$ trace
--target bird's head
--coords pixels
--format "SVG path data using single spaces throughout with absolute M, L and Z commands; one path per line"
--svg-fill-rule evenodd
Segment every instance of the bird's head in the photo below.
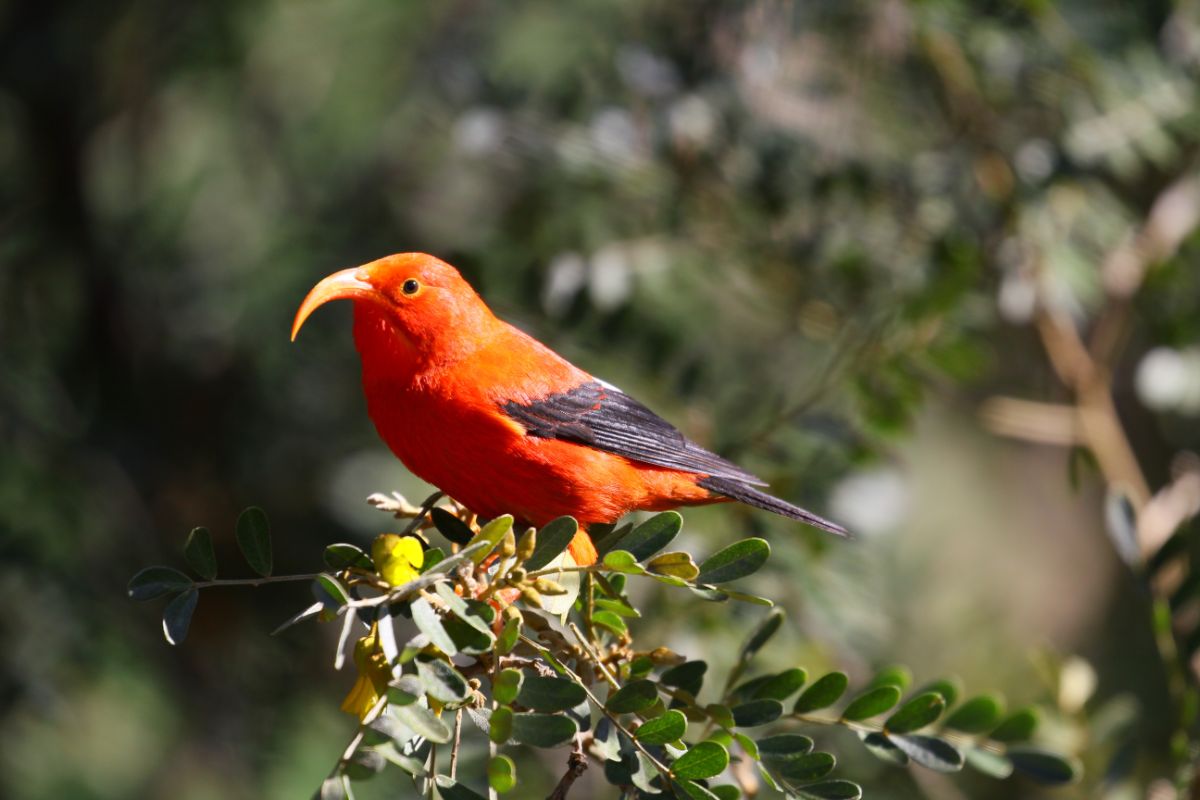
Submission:
M 406 253 L 388 256 L 361 266 L 336 272 L 317 283 L 301 304 L 295 317 L 292 332 L 293 341 L 308 317 L 320 306 L 332 300 L 347 299 L 355 301 L 356 311 L 375 325 L 382 326 L 398 334 L 417 351 L 429 351 L 466 330 L 475 332 L 495 319 L 485 303 L 454 267 L 433 256 L 421 253 Z

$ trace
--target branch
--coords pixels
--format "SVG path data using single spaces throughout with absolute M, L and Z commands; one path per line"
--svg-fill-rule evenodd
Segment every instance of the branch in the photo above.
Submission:
M 547 800 L 564 800 L 575 781 L 585 772 L 588 766 L 588 759 L 582 745 L 582 737 L 578 734 L 574 741 L 574 746 L 568 758 L 567 770 L 561 778 L 553 791 L 549 796 Z

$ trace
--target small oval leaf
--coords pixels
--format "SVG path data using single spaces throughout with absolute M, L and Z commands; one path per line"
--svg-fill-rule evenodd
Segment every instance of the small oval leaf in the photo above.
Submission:
M 634 713 L 649 707 L 658 699 L 657 688 L 652 681 L 645 679 L 638 679 L 630 682 L 609 696 L 605 704 L 606 708 L 615 714 Z
M 789 782 L 798 782 L 815 780 L 823 777 L 833 770 L 836 765 L 836 758 L 829 752 L 817 751 L 782 761 L 769 762 L 778 774 Z
M 542 527 L 537 533 L 536 544 L 532 554 L 526 561 L 524 565 L 527 571 L 539 570 L 545 567 L 566 549 L 578 530 L 578 523 L 573 517 L 565 516 L 553 520 Z
M 1001 742 L 1015 742 L 1027 740 L 1035 734 L 1039 721 L 1038 711 L 1032 707 L 1026 707 L 1018 710 L 1007 717 L 989 734 L 989 738 Z
M 683 713 L 677 710 L 669 710 L 662 715 L 647 721 L 638 728 L 635 734 L 637 740 L 647 745 L 662 744 L 678 741 L 685 735 L 687 728 L 687 721 Z
M 489 786 L 499 794 L 504 794 L 515 788 L 517 782 L 515 765 L 511 758 L 505 755 L 496 755 L 489 760 L 487 770 Z
M 217 574 L 217 563 L 210 531 L 204 527 L 196 527 L 190 532 L 185 544 L 184 551 L 185 557 L 191 567 L 198 575 L 206 580 L 213 580 Z
M 739 727 L 753 727 L 770 723 L 779 718 L 783 712 L 783 706 L 780 701 L 772 699 L 753 700 L 736 706 L 731 709 L 735 725 Z
M 323 552 L 323 561 L 331 570 L 338 572 L 350 567 L 374 571 L 374 566 L 368 554 L 357 546 L 349 543 L 335 543 L 327 546 Z
M 636 526 L 621 542 L 621 547 L 634 555 L 636 560 L 641 561 L 660 551 L 676 537 L 682 526 L 682 517 L 677 511 L 667 511 L 655 515 Z
M 901 691 L 894 686 L 885 685 L 870 689 L 854 698 L 842 714 L 842 719 L 853 721 L 859 721 L 885 713 L 892 708 L 900 701 Z
M 961 770 L 964 763 L 964 757 L 958 749 L 945 740 L 931 736 L 913 734 L 911 735 L 891 735 L 887 737 L 914 762 L 938 772 L 953 772 Z
M 188 589 L 174 598 L 166 605 L 163 615 L 163 631 L 168 644 L 177 645 L 183 642 L 187 635 L 191 620 L 198 601 L 199 591 L 193 587 Z
M 757 537 L 736 542 L 717 552 L 700 564 L 700 573 L 695 580 L 699 584 L 717 584 L 736 580 L 754 573 L 766 562 L 770 554 L 770 545 L 764 540 Z
M 512 731 L 511 738 L 518 743 L 544 748 L 552 748 L 571 740 L 578 731 L 578 726 L 573 718 L 559 714 L 519 713 L 513 715 Z
M 713 777 L 724 771 L 729 762 L 729 754 L 725 747 L 714 741 L 702 741 L 693 746 L 671 764 L 671 771 L 674 777 L 682 779 L 703 779 Z
M 909 700 L 885 721 L 885 729 L 891 733 L 909 733 L 925 727 L 935 722 L 945 710 L 946 703 L 941 694 L 931 691 L 919 695 Z
M 524 679 L 524 675 L 519 669 L 507 668 L 498 673 L 493 680 L 492 689 L 493 700 L 503 705 L 509 705 L 515 701 L 521 689 Z
M 1042 749 L 1022 746 L 1008 748 L 1006 756 L 1016 770 L 1041 783 L 1052 785 L 1068 784 L 1076 780 L 1080 773 L 1080 766 L 1076 761 Z
M 539 712 L 550 712 L 565 711 L 586 701 L 586 692 L 583 687 L 569 679 L 552 676 L 528 675 L 523 681 L 516 699 L 517 703 Z
M 999 724 L 1003 717 L 1003 706 L 999 698 L 989 695 L 983 695 L 969 699 L 951 713 L 944 722 L 944 726 L 967 733 L 977 734 L 991 730 Z
M 164 566 L 151 566 L 141 570 L 132 577 L 127 588 L 128 597 L 137 601 L 145 601 L 185 590 L 193 586 L 193 581 L 186 575 L 178 570 Z
M 263 509 L 251 505 L 240 514 L 236 524 L 236 538 L 239 549 L 249 566 L 260 575 L 269 577 L 273 568 L 273 559 L 268 517 Z
M 819 679 L 800 695 L 794 707 L 794 713 L 807 713 L 825 708 L 834 704 L 845 692 L 849 683 L 848 676 L 842 672 L 835 671 L 827 674 Z
M 434 506 L 430 511 L 430 518 L 437 530 L 450 542 L 463 546 L 469 543 L 474 538 L 474 533 L 469 525 L 446 509 Z

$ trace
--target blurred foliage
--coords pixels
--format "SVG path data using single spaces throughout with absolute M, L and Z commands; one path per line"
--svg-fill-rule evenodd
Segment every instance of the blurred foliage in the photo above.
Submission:
M 295 637 L 259 638 L 295 604 L 284 592 L 215 592 L 197 612 L 187 649 L 165 652 L 132 614 L 120 588 L 140 565 L 164 560 L 194 521 L 230 519 L 252 499 L 271 509 L 280 540 L 274 568 L 300 573 L 328 540 L 370 541 L 360 495 L 373 488 L 423 490 L 387 456 L 365 419 L 346 325 L 331 322 L 289 350 L 287 323 L 304 290 L 328 271 L 401 250 L 428 250 L 460 267 L 494 307 L 588 369 L 639 394 L 706 444 L 768 477 L 779 494 L 839 516 L 867 535 L 860 546 L 834 550 L 781 521 L 731 508 L 695 511 L 689 530 L 715 544 L 738 532 L 772 534 L 777 554 L 755 588 L 795 610 L 791 654 L 764 668 L 844 664 L 859 679 L 897 658 L 1002 688 L 1022 704 L 1035 673 L 1060 695 L 1059 736 L 1085 746 L 1086 782 L 1057 796 L 1130 798 L 1173 771 L 1179 702 L 1164 688 L 1142 580 L 1121 568 L 1103 537 L 1099 495 L 1112 484 L 1085 459 L 988 442 L 966 416 L 986 396 L 1068 399 L 1031 324 L 1048 311 L 1080 331 L 1108 330 L 1112 395 L 1151 489 L 1178 485 L 1196 448 L 1200 282 L 1194 221 L 1200 12 L 1194 2 L 713 2 L 323 3 L 268 0 L 180 5 L 131 0 L 123 3 L 0 3 L 0 587 L 13 601 L 0 623 L 0 795 L 20 797 L 298 797 L 308 792 L 346 726 L 332 714 L 325 656 Z M 667 595 L 653 624 L 727 668 L 749 618 L 727 606 L 679 624 Z M 933 795 L 945 787 L 884 771 L 875 780 L 894 797 Z M 1186 660 L 1194 582 L 1184 581 L 1161 623 L 1176 618 Z M 1025 653 L 1046 643 L 1095 662 L 1098 678 L 1070 659 L 1033 668 Z M 1092 742 L 1074 723 L 1090 713 L 1116 737 Z M 233 528 L 210 532 L 221 561 L 238 546 Z M 1143 268 L 1131 295 L 1122 293 L 1130 255 Z M 1007 797 L 1006 789 L 970 784 L 970 797 Z M 1190 552 L 1195 532 L 1185 526 L 1172 552 Z

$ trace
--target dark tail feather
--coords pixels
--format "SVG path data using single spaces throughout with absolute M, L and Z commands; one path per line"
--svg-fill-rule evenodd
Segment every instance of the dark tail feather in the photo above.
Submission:
M 840 526 L 806 510 L 763 492 L 752 486 L 726 478 L 716 477 L 707 477 L 698 481 L 698 485 L 714 493 L 776 514 L 803 522 L 839 536 L 849 537 L 849 532 Z

